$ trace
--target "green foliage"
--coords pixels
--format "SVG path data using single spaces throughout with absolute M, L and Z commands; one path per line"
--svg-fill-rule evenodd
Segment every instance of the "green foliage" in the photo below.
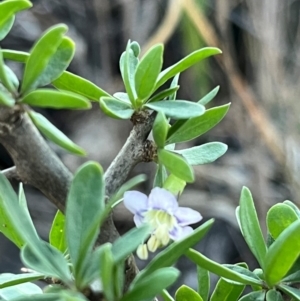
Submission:
M 67 29 L 66 25 L 61 24 L 54 26 L 47 30 L 44 34 L 35 44 L 31 50 L 29 57 L 26 62 L 23 80 L 21 88 L 21 93 L 25 94 L 38 87 L 40 80 L 45 77 L 55 79 L 60 75 L 55 72 L 51 69 L 49 71 L 48 67 L 51 62 L 52 57 L 55 56 L 62 42 Z M 48 82 L 43 81 L 44 85 L 51 82 L 51 80 Z M 61 70 L 61 74 L 62 72 L 65 70 Z
M 266 257 L 267 249 L 262 233 L 258 220 L 257 214 L 255 209 L 254 204 L 250 190 L 245 187 L 242 190 L 240 200 L 240 208 L 239 212 L 240 220 L 241 230 L 246 241 L 250 249 L 262 268 L 264 267 Z
M 66 239 L 65 234 L 65 217 L 62 212 L 58 210 L 53 220 L 49 236 L 49 240 L 50 244 L 59 250 L 63 253 L 66 251 L 67 247 Z
M 175 152 L 183 156 L 190 165 L 200 165 L 214 162 L 216 160 L 223 155 L 224 155 L 228 148 L 226 144 L 218 142 L 210 142 L 212 143 L 208 143 L 198 146 L 187 149 L 180 150 L 176 150 Z
M 156 144 L 159 148 L 164 148 L 167 135 L 169 127 L 169 125 L 168 121 L 165 116 L 162 112 L 159 112 L 157 115 L 153 125 L 153 137 Z
M 203 115 L 185 120 L 180 120 L 174 123 L 169 130 L 167 140 L 168 144 L 185 142 L 196 138 L 203 134 L 215 126 L 223 119 L 227 112 L 229 108 L 229 104 L 210 109 L 206 111 Z
M 31 119 L 39 131 L 47 138 L 64 149 L 74 154 L 82 156 L 86 154 L 84 150 L 73 142 L 64 134 L 58 129 L 47 119 L 42 115 L 39 113 L 33 111 L 29 111 L 28 114 Z
M 268 231 L 274 239 L 277 239 L 284 229 L 285 229 L 289 226 L 295 221 L 299 219 L 299 218 L 294 210 L 289 206 L 285 204 L 276 204 L 268 211 L 267 216 L 267 221 Z
M 192 169 L 185 159 L 178 155 L 172 152 L 163 149 L 159 149 L 158 152 L 158 157 L 159 163 L 163 164 L 166 167 L 168 171 L 186 182 L 190 183 L 194 181 L 194 173 Z
M 91 162 L 84 165 L 79 169 L 75 175 L 68 195 L 66 211 L 66 233 L 68 249 L 73 265 L 73 269 L 75 277 L 79 277 L 85 267 L 87 255 L 91 252 L 98 233 L 102 214 L 104 209 L 104 191 L 103 171 L 100 165 Z M 79 281 L 82 279 L 77 279 L 75 280 Z
M 30 8 L 32 5 L 30 1 L 24 0 L 8 0 L 10 1 L 5 1 L 0 3 L 0 41 L 4 38 L 11 28 L 14 21 L 14 16 L 17 12 Z
M 143 56 L 142 60 L 138 64 L 136 70 L 134 80 L 135 78 L 135 86 L 137 95 L 139 102 L 143 103 L 145 99 L 148 99 L 153 92 L 155 87 L 156 81 L 161 70 L 163 61 L 163 49 L 164 49 L 162 44 L 158 44 L 149 49 L 147 53 Z
M 200 266 L 197 266 L 197 272 L 198 288 L 198 292 L 201 297 L 202 297 L 203 301 L 208 301 L 210 290 L 210 278 L 209 271 L 205 269 Z
M 166 115 L 171 118 L 176 119 L 186 119 L 196 117 L 201 115 L 205 113 L 205 109 L 202 105 L 195 103 L 191 102 L 182 100 L 170 101 L 163 101 L 162 99 L 162 101 L 150 103 L 145 104 L 145 107 L 152 109 L 156 111 L 164 113 Z
M 101 97 L 100 100 L 100 106 L 103 112 L 107 115 L 113 118 L 120 119 L 128 119 L 133 115 L 134 111 L 131 106 L 131 105 L 123 101 L 110 97 Z
M 50 89 L 39 89 L 27 94 L 23 99 L 22 97 L 21 102 L 34 106 L 46 108 L 65 109 L 89 109 L 91 106 L 88 100 L 83 97 L 68 91 L 58 91 Z
M 265 264 L 265 278 L 267 283 L 271 286 L 279 282 L 287 273 L 296 261 L 300 254 L 300 239 L 299 235 L 300 227 L 300 220 L 297 220 L 282 232 L 268 250 L 266 259 Z
M 177 269 L 170 267 L 166 267 L 164 268 L 160 268 L 154 271 L 147 277 L 142 279 L 136 284 L 129 288 L 128 292 L 122 297 L 120 301 L 142 300 L 146 300 L 154 298 L 158 294 L 162 293 L 162 290 L 166 288 L 175 282 L 179 275 L 179 271 Z
M 56 79 L 52 82 L 52 85 L 57 88 L 61 90 L 64 90 L 73 92 L 83 96 L 91 100 L 95 101 L 99 101 L 99 99 L 103 96 L 111 97 L 110 96 L 107 92 L 106 92 L 91 82 L 79 76 L 66 71 L 65 71 Z
M 192 289 L 184 285 L 182 285 L 176 292 L 175 296 L 175 300 L 178 301 L 203 301 L 202 297 L 195 291 Z

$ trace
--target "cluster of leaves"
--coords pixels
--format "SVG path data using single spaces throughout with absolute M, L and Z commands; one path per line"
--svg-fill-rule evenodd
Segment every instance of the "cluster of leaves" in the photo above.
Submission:
M 79 169 L 75 175 L 68 196 L 65 216 L 60 212 L 55 216 L 49 238 L 49 243 L 40 239 L 34 227 L 27 208 L 25 196 L 21 184 L 18 197 L 6 178 L 0 174 L 0 202 L 1 232 L 5 235 L 21 249 L 21 258 L 25 266 L 33 270 L 34 272 L 19 275 L 5 274 L 0 274 L 0 296 L 6 300 L 88 300 L 83 293 L 88 289 L 92 289 L 94 293 L 101 292 L 108 301 L 151 300 L 164 289 L 173 283 L 179 275 L 179 271 L 171 267 L 181 255 L 202 238 L 212 225 L 212 219 L 201 226 L 191 235 L 184 240 L 172 244 L 154 258 L 151 262 L 135 279 L 125 294 L 123 293 L 124 281 L 124 265 L 126 259 L 151 232 L 147 225 L 133 229 L 117 240 L 113 244 L 109 243 L 93 248 L 100 230 L 101 225 L 113 206 L 124 192 L 145 179 L 141 175 L 123 185 L 117 193 L 105 204 L 103 173 L 101 166 L 93 162 L 88 162 Z M 51 284 L 42 291 L 38 286 L 26 282 L 50 278 L 55 278 L 55 284 Z

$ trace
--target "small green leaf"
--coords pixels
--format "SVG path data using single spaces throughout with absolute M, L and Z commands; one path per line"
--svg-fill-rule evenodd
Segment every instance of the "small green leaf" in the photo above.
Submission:
M 169 88 L 162 91 L 158 93 L 149 99 L 148 103 L 157 102 L 157 101 L 161 101 L 167 97 L 171 97 L 172 96 L 176 93 L 179 88 L 179 86 L 174 86 L 176 87 Z
M 70 63 L 73 58 L 75 51 L 75 44 L 71 39 L 67 37 L 63 37 L 61 42 L 56 51 L 50 58 L 47 65 L 35 83 L 36 87 L 44 86 L 49 84 L 56 79 L 66 70 Z
M 114 301 L 115 298 L 114 293 L 114 285 L 119 285 L 117 284 L 112 282 L 114 266 L 113 255 L 111 251 L 111 247 L 112 247 L 110 243 L 107 243 L 101 247 L 103 250 L 99 253 L 100 257 L 100 275 L 105 298 L 108 301 Z
M 178 155 L 172 152 L 163 149 L 159 149 L 158 152 L 158 157 L 159 163 L 163 164 L 169 171 L 169 172 L 173 174 L 177 177 L 183 180 L 188 183 L 190 183 L 194 182 L 194 172 L 190 165 L 187 163 L 185 159 Z
M 295 212 L 300 219 L 300 211 L 298 207 L 292 202 L 288 200 L 284 201 L 283 203 L 291 207 Z
M 144 106 L 155 111 L 164 113 L 167 116 L 171 118 L 178 119 L 187 119 L 200 116 L 204 114 L 205 110 L 204 106 L 189 101 L 179 100 L 171 101 L 167 100 L 165 101 L 161 101 L 152 103 L 148 103 Z
M 28 9 L 28 8 L 32 7 L 32 3 L 30 1 L 24 0 L 12 0 L 10 1 L 4 1 L 0 3 L 0 29 L 7 25 L 7 23 L 6 22 L 10 20 L 14 15 L 16 13 L 22 10 Z
M 268 212 L 267 215 L 267 222 L 268 230 L 272 237 L 275 239 L 280 235 L 282 231 L 292 224 L 295 221 L 299 219 L 295 211 L 289 206 L 285 204 L 277 204 L 273 206 L 272 206 Z
M 136 250 L 139 245 L 143 243 L 150 234 L 151 232 L 149 227 L 147 226 L 143 226 L 138 228 L 134 228 L 115 241 L 112 246 L 112 252 L 114 259 L 115 262 L 118 263 L 125 260 L 132 252 Z
M 45 278 L 44 277 L 44 275 L 39 273 L 33 272 L 30 273 L 20 274 L 4 273 L 0 274 L 0 289 L 2 289 L 6 287 L 14 286 L 18 284 L 29 282 L 41 279 Z
M 248 275 L 241 274 L 226 267 L 225 266 L 213 261 L 206 257 L 202 254 L 192 249 L 189 249 L 185 254 L 188 258 L 196 264 L 209 271 L 224 278 L 243 284 L 250 285 L 263 285 L 263 282 L 253 273 L 253 277 L 249 277 Z
M 175 150 L 175 152 L 181 155 L 187 160 L 188 164 L 193 165 L 200 165 L 214 162 L 216 160 L 220 157 L 227 151 L 228 147 L 226 144 L 218 142 L 211 142 L 205 144 L 187 149 L 179 150 Z
M 3 234 L 20 248 L 22 246 L 26 243 L 32 242 L 37 240 L 36 231 L 28 214 L 24 209 L 24 205 L 20 204 L 17 196 L 14 191 L 9 182 L 4 175 L 0 173 L 0 217 L 1 221 L 0 225 L 0 229 Z
M 132 50 L 136 58 L 137 57 L 138 57 L 140 53 L 140 44 L 139 46 L 138 42 L 134 41 L 130 43 L 130 47 Z
M 218 85 L 217 87 L 212 90 L 212 91 L 207 94 L 201 99 L 197 102 L 200 104 L 204 105 L 204 106 L 210 102 L 217 94 L 220 88 Z
M 42 295 L 42 289 L 35 284 L 31 283 L 23 283 L 21 284 L 15 285 L 13 286 L 0 289 L 0 300 L 19 301 L 29 301 L 34 300 L 32 301 L 39 300 L 37 301 L 45 300 L 39 297 L 44 295 Z M 57 299 L 49 299 L 45 301 L 57 301 Z M 39 298 L 34 298 L 34 296 L 38 296 Z
M 170 295 L 168 291 L 164 289 L 161 294 L 161 298 L 162 297 L 164 301 L 175 301 L 173 297 Z
M 275 241 L 270 247 L 266 255 L 265 264 L 265 270 L 264 268 L 266 282 L 271 286 L 279 282 L 287 273 L 293 265 L 297 259 L 300 254 L 300 235 L 299 237 L 300 229 L 300 220 L 297 220 L 282 232 Z
M 223 119 L 227 112 L 229 108 L 230 104 L 217 107 L 205 111 L 203 115 L 185 120 L 180 120 L 174 123 L 172 127 L 169 129 L 167 141 L 168 144 L 188 141 L 198 137 L 205 133 L 219 123 Z
M 16 91 L 15 87 L 12 82 L 10 77 L 9 76 L 7 71 L 9 70 L 12 72 L 9 68 L 7 70 L 7 68 L 4 62 L 2 53 L 0 50 L 0 81 L 7 90 L 12 93 Z M 0 4 L 1 6 L 1 2 Z M 1 47 L 0 49 L 1 51 Z
M 203 301 L 208 301 L 210 292 L 210 278 L 209 271 L 199 266 L 197 266 L 197 272 L 198 288 L 198 292 L 201 297 L 202 297 Z
M 91 108 L 90 102 L 85 98 L 72 92 L 64 91 L 59 91 L 51 89 L 38 89 L 26 95 L 22 98 L 21 102 L 34 106 L 45 108 L 64 109 L 87 109 Z
M 113 118 L 120 119 L 130 119 L 134 111 L 131 106 L 131 105 L 123 101 L 113 98 L 105 97 L 101 97 L 100 100 L 100 106 L 103 112 L 107 115 Z
M 23 63 L 27 62 L 28 59 L 30 54 L 26 52 L 14 50 L 6 49 L 2 49 L 1 51 L 3 55 L 3 58 L 6 59 Z
M 55 247 L 63 253 L 66 251 L 67 247 L 66 239 L 65 234 L 65 217 L 63 213 L 59 210 L 58 210 L 53 220 L 49 236 L 49 241 L 51 245 Z
M 19 206 L 20 206 L 23 213 L 26 217 L 28 222 L 31 226 L 32 231 L 34 232 L 36 237 L 38 237 L 38 235 L 37 233 L 31 217 L 28 209 L 27 202 L 25 194 L 23 187 L 23 183 L 20 183 L 19 186 L 19 195 L 18 193 Z
M 163 164 L 157 164 L 156 167 L 156 171 L 153 183 L 153 187 L 158 187 L 162 188 L 168 176 L 167 173 L 166 169 Z
M 39 79 L 47 69 L 47 67 L 52 57 L 56 53 L 58 48 L 62 44 L 63 36 L 68 29 L 66 25 L 60 24 L 48 29 L 43 35 L 35 44 L 32 49 L 29 57 L 26 63 L 21 90 L 21 94 L 27 93 L 31 90 L 36 88 Z
M 264 269 L 265 260 L 266 258 L 267 248 L 262 234 L 254 204 L 251 193 L 249 189 L 244 186 L 241 193 L 240 202 L 240 208 L 239 212 L 242 231 L 244 238 L 253 254 L 259 262 L 260 266 Z
M 80 147 L 73 142 L 64 134 L 59 130 L 47 119 L 42 115 L 39 113 L 33 111 L 29 111 L 26 113 L 28 113 L 31 119 L 40 132 L 47 138 L 64 149 L 74 154 L 82 156 L 86 155 L 85 150 Z
M 175 296 L 175 300 L 178 301 L 203 301 L 202 297 L 195 291 L 191 288 L 185 285 L 183 285 L 176 291 Z
M 2 105 L 6 106 L 11 107 L 15 104 L 15 100 L 9 91 L 8 91 L 3 87 L 1 83 L 0 84 L 0 105 Z
M 175 75 L 171 83 L 170 88 L 171 89 L 173 89 L 177 87 L 179 88 L 178 83 L 180 75 L 180 73 L 179 73 Z M 175 100 L 177 95 L 177 92 L 178 88 L 172 95 L 170 95 L 168 99 L 171 100 Z
M 66 212 L 65 216 L 66 218 L 66 236 L 68 249 L 73 265 L 76 281 L 80 282 L 82 280 L 77 277 L 82 271 L 84 269 L 84 265 L 90 255 L 93 246 L 99 232 L 100 217 L 104 210 L 104 193 L 105 189 L 104 184 L 102 167 L 98 163 L 92 162 L 88 162 L 79 168 L 75 175 L 70 188 L 67 199 Z
M 258 291 L 252 292 L 244 296 L 240 299 L 238 300 L 241 301 L 265 301 L 265 299 L 266 291 L 262 290 L 263 291 Z
M 198 243 L 210 229 L 214 221 L 212 218 L 193 231 L 193 233 L 183 239 L 176 241 L 162 251 L 147 265 L 145 269 L 140 272 L 134 280 L 133 284 L 140 281 L 149 275 L 153 274 L 153 272 L 160 268 L 170 266 L 174 264 L 182 254 L 183 254 L 191 247 Z
M 195 64 L 206 58 L 210 57 L 210 56 L 222 53 L 218 48 L 208 47 L 195 51 L 184 58 L 172 66 L 164 70 L 159 74 L 155 88 L 155 90 L 161 86 L 169 79 L 189 68 Z
M 157 44 L 148 50 L 139 63 L 136 68 L 135 77 L 135 87 L 137 96 L 142 104 L 145 100 L 149 98 L 154 91 L 155 84 L 158 76 L 161 70 L 163 61 L 163 52 L 164 48 L 162 44 Z
M 175 174 L 170 174 L 163 184 L 163 188 L 164 188 L 169 191 L 174 195 L 181 195 L 186 185 L 186 182 L 179 178 L 174 175 Z
M 30 243 L 26 245 L 22 248 L 21 253 L 21 258 L 23 263 L 28 267 L 49 277 L 53 277 L 62 280 L 65 284 L 70 285 L 72 281 L 72 276 L 71 276 L 68 264 L 62 253 L 48 243 L 40 240 L 32 244 Z
M 158 112 L 153 125 L 153 137 L 156 144 L 159 148 L 164 148 L 167 135 L 169 127 L 169 125 L 168 121 L 165 116 L 162 112 Z
M 228 281 L 225 280 L 227 279 L 220 278 L 212 294 L 210 301 L 237 301 L 240 296 L 242 293 L 245 287 L 245 285 L 233 283 Z
M 281 284 L 277 287 L 283 292 L 284 292 L 284 293 L 292 298 L 294 298 L 294 300 L 300 301 L 300 290 L 296 288 L 286 285 L 282 284 Z
M 0 41 L 4 39 L 10 31 L 14 23 L 15 19 L 15 15 L 14 15 L 10 17 L 5 23 L 0 26 Z
M 91 100 L 95 101 L 99 101 L 99 99 L 103 96 L 112 97 L 108 93 L 97 86 L 93 83 L 77 75 L 71 73 L 67 71 L 65 71 L 62 75 L 52 82 L 52 85 L 61 90 L 63 90 L 70 91 L 83 96 Z
M 122 55 L 120 59 L 120 68 L 124 83 L 128 96 L 134 108 L 135 108 L 136 104 L 136 97 L 135 84 L 134 77 L 138 63 L 138 60 L 134 54 L 134 53 L 130 47 L 130 41 L 128 41 L 127 45 L 126 50 Z
M 300 282 L 300 272 L 297 268 L 297 271 L 291 274 L 290 274 L 282 279 L 282 282 L 285 282 L 291 284 L 295 283 Z
M 179 271 L 172 267 L 165 267 L 167 268 L 162 268 L 154 271 L 144 279 L 131 285 L 127 293 L 122 297 L 120 301 L 143 300 L 153 298 L 158 294 L 160 294 L 163 290 L 168 287 L 175 282 L 179 275 Z
M 280 292 L 273 289 L 271 290 L 269 290 L 266 295 L 266 301 L 284 301 L 282 296 Z

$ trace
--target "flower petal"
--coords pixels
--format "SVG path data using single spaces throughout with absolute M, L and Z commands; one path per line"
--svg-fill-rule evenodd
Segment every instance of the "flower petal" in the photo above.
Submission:
M 193 232 L 193 228 L 188 226 L 184 227 L 174 227 L 170 232 L 169 234 L 171 239 L 175 241 L 183 238 L 187 236 Z
M 134 216 L 134 222 L 136 226 L 137 227 L 141 226 L 144 222 L 144 217 L 142 215 L 136 214 Z
M 157 187 L 155 187 L 151 192 L 149 196 L 149 208 L 154 209 L 161 210 L 159 209 L 166 211 L 171 214 L 178 208 L 178 204 L 176 199 L 174 195 L 165 189 Z
M 184 207 L 178 207 L 178 208 L 174 213 L 174 217 L 177 219 L 178 225 L 182 226 L 186 226 L 190 224 L 193 224 L 199 222 L 202 218 L 201 214 L 197 211 L 190 208 Z
M 147 211 L 148 207 L 148 199 L 146 195 L 140 192 L 136 191 L 128 191 L 124 193 L 124 204 L 126 208 L 130 211 L 135 214 L 141 215 L 141 212 Z

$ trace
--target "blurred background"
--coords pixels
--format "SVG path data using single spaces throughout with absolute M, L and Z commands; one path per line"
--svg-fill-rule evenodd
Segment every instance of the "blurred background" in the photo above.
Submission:
M 206 238 L 200 242 L 197 248 L 211 258 L 221 263 L 248 262 L 251 269 L 257 266 L 239 233 L 235 217 L 235 212 L 242 186 L 248 186 L 252 192 L 262 226 L 265 232 L 265 215 L 272 204 L 289 199 L 299 204 L 300 160 L 299 156 L 300 140 L 299 106 L 300 86 L 299 78 L 300 70 L 300 0 L 262 0 L 258 1 L 244 0 L 65 0 L 33 0 L 33 9 L 18 14 L 13 30 L 0 45 L 5 48 L 28 51 L 34 42 L 49 26 L 59 23 L 66 23 L 69 27 L 69 35 L 76 43 L 76 54 L 69 70 L 92 81 L 99 86 L 111 93 L 124 90 L 119 71 L 119 58 L 129 39 L 139 41 L 143 52 L 154 44 L 160 42 L 165 44 L 164 67 L 170 66 L 194 50 L 207 46 L 218 46 L 224 54 L 203 61 L 181 75 L 178 98 L 197 101 L 219 84 L 221 89 L 211 105 L 215 106 L 231 102 L 230 112 L 219 125 L 208 133 L 180 147 L 200 145 L 207 142 L 218 141 L 226 143 L 229 148 L 226 154 L 213 164 L 195 167 L 196 183 L 188 186 L 180 200 L 181 204 L 199 210 L 205 219 L 216 218 L 216 223 Z M 68 154 L 52 145 L 63 161 L 73 171 L 88 159 L 96 160 L 107 168 L 124 143 L 132 126 L 129 121 L 112 120 L 105 116 L 95 104 L 92 110 L 86 112 L 44 110 L 44 114 L 73 140 L 88 151 L 88 158 L 78 158 Z M 47 238 L 51 222 L 56 210 L 39 192 L 30 187 L 25 187 L 32 215 L 42 237 Z M 0 253 L 1 257 L 0 272 L 18 272 L 21 265 L 18 259 L 18 252 L 1 236 Z M 180 282 L 196 287 L 196 268 L 183 259 L 178 265 L 183 272 Z M 119 205 L 114 214 L 117 225 L 121 233 L 133 226 L 131 214 Z M 147 173 L 149 180 L 140 189 L 148 194 L 151 188 L 155 165 L 149 163 L 138 165 L 131 174 Z M 0 148 L 0 169 L 8 168 L 13 164 L 4 149 Z M 21 78 L 22 66 L 16 63 L 9 64 Z

